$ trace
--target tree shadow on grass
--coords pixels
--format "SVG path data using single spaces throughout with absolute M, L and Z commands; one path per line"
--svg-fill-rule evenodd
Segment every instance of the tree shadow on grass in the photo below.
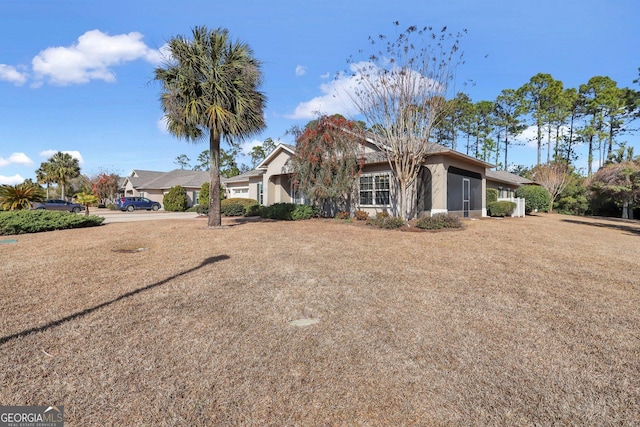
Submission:
M 117 302 L 165 284 L 175 279 L 193 272 L 205 266 L 231 258 L 227 255 L 221 255 L 208 258 L 197 266 L 181 272 L 162 280 L 132 291 L 123 294 L 111 300 L 75 313 L 41 326 L 30 328 L 14 334 L 6 336 L 0 338 L 0 346 L 13 339 L 29 335 L 30 333 L 42 332 L 63 324 L 72 320 L 83 317 L 100 309 L 111 305 Z
M 621 223 L 607 222 L 593 222 L 583 221 L 571 219 L 563 219 L 560 221 L 571 223 L 573 224 L 586 225 L 603 228 L 608 228 L 623 231 L 628 233 L 632 235 L 640 235 L 640 227 L 635 227 L 627 225 Z

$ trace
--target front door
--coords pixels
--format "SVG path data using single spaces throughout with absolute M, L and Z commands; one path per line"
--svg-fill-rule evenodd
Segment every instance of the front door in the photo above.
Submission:
M 463 217 L 467 218 L 469 217 L 470 201 L 470 180 L 467 178 L 463 178 L 462 185 L 463 186 L 462 191 L 462 195 L 463 199 L 462 201 L 463 213 Z

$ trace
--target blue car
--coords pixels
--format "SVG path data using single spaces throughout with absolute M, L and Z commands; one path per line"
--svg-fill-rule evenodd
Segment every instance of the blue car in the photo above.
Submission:
M 157 211 L 161 208 L 160 203 L 156 202 L 144 197 L 122 197 L 117 200 L 116 205 L 119 210 L 130 212 L 141 209 Z

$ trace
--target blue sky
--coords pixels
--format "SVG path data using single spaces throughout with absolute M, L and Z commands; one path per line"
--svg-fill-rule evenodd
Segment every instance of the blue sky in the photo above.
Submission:
M 549 73 L 568 87 L 577 87 L 595 75 L 610 76 L 621 87 L 632 87 L 640 66 L 640 3 L 636 0 L 561 0 L 409 1 L 405 0 L 353 2 L 328 0 L 212 1 L 165 1 L 3 0 L 0 4 L 0 41 L 0 183 L 14 184 L 35 176 L 35 170 L 55 151 L 69 152 L 80 159 L 83 174 L 91 175 L 104 171 L 126 174 L 135 169 L 167 171 L 178 167 L 174 162 L 177 155 L 186 154 L 193 162 L 207 144 L 190 144 L 167 133 L 161 126 L 162 113 L 158 101 L 160 87 L 152 78 L 160 57 L 159 50 L 173 35 L 189 35 L 193 26 L 226 27 L 233 37 L 247 41 L 263 64 L 265 82 L 262 89 L 268 97 L 265 132 L 244 143 L 247 149 L 269 137 L 293 144 L 286 131 L 295 125 L 302 126 L 313 118 L 314 111 L 347 113 L 345 104 L 329 94 L 345 82 L 333 78 L 347 67 L 347 58 L 367 46 L 367 36 L 396 34 L 392 22 L 398 20 L 403 28 L 410 25 L 446 26 L 453 31 L 468 30 L 461 43 L 467 62 L 458 70 L 457 85 L 470 78 L 475 84 L 464 89 L 474 101 L 494 99 L 502 89 L 518 88 L 539 72 Z M 536 149 L 526 145 L 510 150 L 510 162 L 527 165 L 535 163 Z M 627 141 L 640 153 L 638 136 L 624 136 Z M 586 166 L 584 153 L 577 165 Z

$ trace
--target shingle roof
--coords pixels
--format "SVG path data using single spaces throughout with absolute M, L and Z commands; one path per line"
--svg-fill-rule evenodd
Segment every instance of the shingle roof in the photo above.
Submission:
M 226 179 L 226 183 L 229 183 L 245 181 L 252 177 L 260 176 L 264 174 L 265 170 L 254 169 L 254 170 L 249 171 L 239 175 L 232 177 Z
M 490 170 L 486 172 L 486 177 L 488 180 L 497 181 L 509 184 L 518 185 L 520 186 L 525 185 L 536 184 L 535 182 L 515 174 L 503 170 L 497 171 L 490 171 Z
M 206 171 L 198 171 L 178 169 L 168 172 L 141 170 L 133 170 L 127 177 L 121 177 L 120 183 L 120 187 L 124 186 L 125 180 L 129 180 L 134 188 L 138 190 L 147 190 L 151 189 L 160 190 L 167 190 L 174 186 L 179 185 L 186 188 L 200 188 L 204 182 L 210 182 L 210 172 Z M 220 178 L 222 184 L 226 184 L 229 178 L 221 177 Z
M 133 170 L 130 175 L 125 177 L 130 181 L 134 188 L 138 188 L 141 186 L 143 186 L 159 177 L 166 172 L 153 171 L 143 170 Z M 122 184 L 124 186 L 124 180 Z

